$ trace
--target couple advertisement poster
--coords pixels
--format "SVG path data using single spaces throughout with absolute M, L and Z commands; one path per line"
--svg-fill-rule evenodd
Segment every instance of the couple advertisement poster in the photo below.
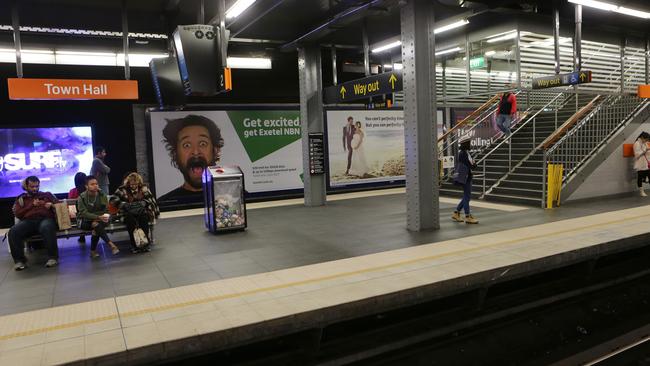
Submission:
M 219 111 L 197 110 L 193 111 L 154 111 L 150 113 L 150 137 L 156 195 L 162 205 L 180 203 L 198 203 L 203 201 L 201 179 L 204 167 L 214 164 L 240 166 L 245 176 L 246 190 L 250 193 L 271 192 L 302 189 L 302 147 L 299 110 L 239 110 Z M 330 186 L 334 188 L 349 185 L 388 182 L 404 179 L 404 131 L 403 110 L 339 110 L 326 112 Z M 355 128 L 347 128 L 349 116 Z M 439 125 L 442 125 L 442 112 L 438 111 Z

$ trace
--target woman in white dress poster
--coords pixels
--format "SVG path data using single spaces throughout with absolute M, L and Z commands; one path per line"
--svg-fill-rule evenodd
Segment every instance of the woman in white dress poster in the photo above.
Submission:
M 351 143 L 353 150 L 351 167 L 350 171 L 350 175 L 354 175 L 360 177 L 364 177 L 369 171 L 365 155 L 364 146 L 365 133 L 362 127 L 361 122 L 357 121 L 355 124 L 355 131 Z

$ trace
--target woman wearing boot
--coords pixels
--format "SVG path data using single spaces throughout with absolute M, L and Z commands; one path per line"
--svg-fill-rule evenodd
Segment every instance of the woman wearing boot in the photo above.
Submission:
M 637 138 L 633 146 L 634 154 L 634 168 L 637 172 L 637 184 L 641 197 L 647 197 L 642 184 L 650 177 L 650 152 L 648 148 L 648 144 L 650 141 L 650 135 L 646 132 L 642 132 Z
M 471 215 L 469 202 L 470 203 L 471 198 L 473 170 L 476 166 L 474 161 L 469 152 L 471 145 L 471 139 L 467 134 L 459 139 L 460 147 L 456 161 L 453 178 L 455 184 L 463 187 L 463 196 L 452 216 L 452 219 L 457 222 L 464 222 L 468 224 L 478 224 L 479 221 Z M 464 210 L 465 216 L 464 221 L 460 213 L 461 209 Z

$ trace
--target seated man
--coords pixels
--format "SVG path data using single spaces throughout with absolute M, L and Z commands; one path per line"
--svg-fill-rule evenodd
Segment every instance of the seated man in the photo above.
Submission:
M 46 263 L 45 267 L 52 267 L 58 265 L 58 250 L 56 234 L 57 228 L 53 204 L 58 202 L 55 196 L 49 192 L 39 192 L 40 180 L 35 176 L 28 176 L 22 183 L 22 187 L 26 192 L 17 197 L 13 207 L 14 215 L 21 221 L 12 227 L 9 233 L 10 238 L 11 253 L 15 263 L 14 270 L 20 271 L 26 268 L 27 259 L 24 254 L 24 240 L 28 237 L 35 234 L 40 233 L 47 247 L 49 259 Z

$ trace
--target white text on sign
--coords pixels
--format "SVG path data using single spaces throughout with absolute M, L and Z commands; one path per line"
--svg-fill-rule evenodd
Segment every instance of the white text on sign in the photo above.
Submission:
M 354 91 L 355 95 L 367 95 L 367 93 L 370 93 L 375 92 L 379 90 L 379 82 L 378 80 L 367 84 L 354 84 Z
M 49 83 L 45 83 L 44 86 L 46 87 L 48 96 L 49 95 L 108 95 L 108 89 L 107 85 L 103 84 L 96 86 L 92 84 L 83 84 L 82 87 L 76 86 L 60 86 Z

